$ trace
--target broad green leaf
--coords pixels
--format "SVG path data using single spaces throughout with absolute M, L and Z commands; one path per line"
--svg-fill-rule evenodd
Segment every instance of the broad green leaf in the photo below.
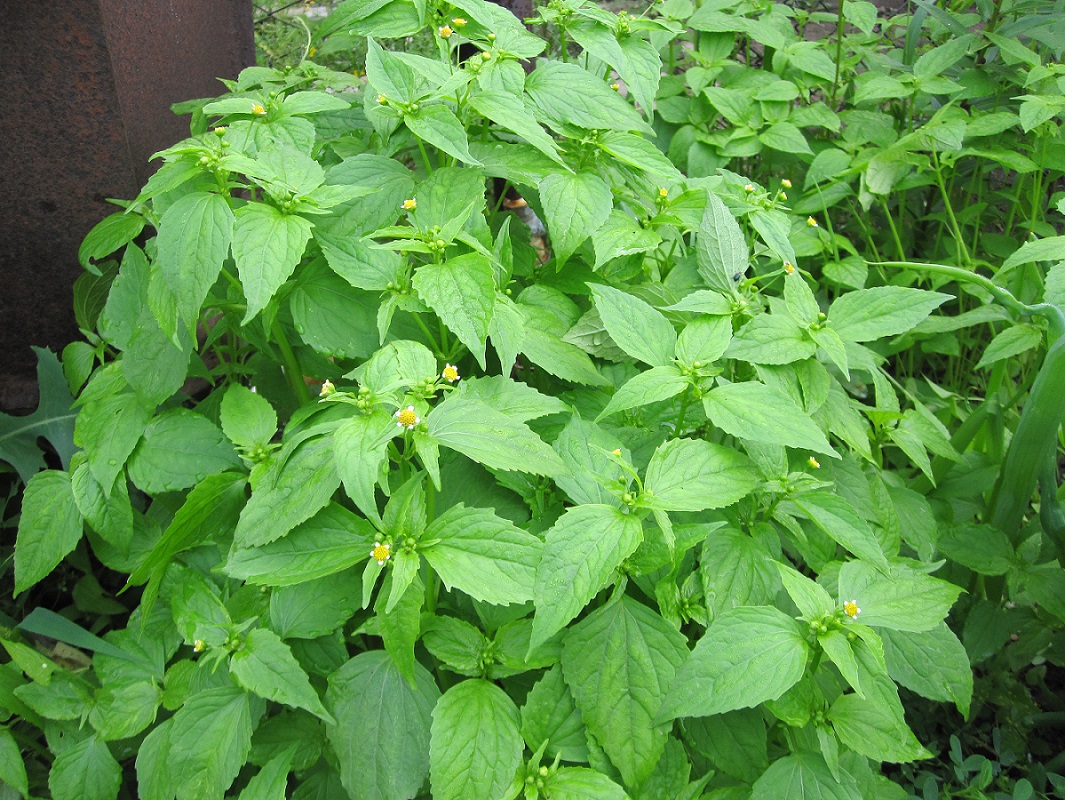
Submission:
M 842 496 L 819 490 L 791 498 L 791 502 L 808 518 L 831 538 L 853 554 L 868 561 L 884 571 L 888 570 L 888 563 L 872 528 Z
M 862 638 L 858 638 L 854 643 L 857 665 L 866 696 L 862 698 L 856 694 L 845 694 L 834 701 L 826 715 L 843 744 L 873 760 L 901 763 L 929 757 L 930 753 L 918 741 L 906 723 L 903 708 L 895 684 L 884 671 L 882 662 Z
M 404 264 L 399 254 L 391 251 L 373 248 L 361 240 L 348 235 L 339 236 L 316 232 L 315 236 L 330 267 L 341 277 L 354 287 L 370 291 L 383 291 L 391 284 L 395 285 L 400 283 L 400 277 Z
M 37 358 L 37 382 L 40 400 L 36 409 L 32 414 L 21 416 L 0 415 L 0 459 L 14 466 L 22 483 L 27 483 L 38 470 L 46 465 L 37 440 L 42 436 L 51 443 L 60 457 L 65 469 L 69 465 L 71 457 L 76 450 L 73 439 L 75 411 L 70 410 L 73 400 L 61 366 L 53 352 L 43 348 L 33 348 Z
M 603 81 L 577 65 L 555 61 L 547 61 L 540 64 L 526 79 L 526 92 L 530 104 L 541 121 L 554 130 L 561 133 L 564 127 L 570 125 L 589 130 L 639 131 L 650 135 L 654 133 L 633 108 Z
M 240 512 L 244 505 L 246 476 L 235 472 L 227 472 L 206 478 L 190 491 L 183 505 L 179 508 L 163 534 L 129 577 L 128 585 L 137 585 L 144 582 L 157 570 L 165 569 L 175 555 L 189 548 L 228 537 L 235 528 Z
M 276 433 L 278 428 L 277 415 L 269 401 L 258 394 L 239 384 L 231 384 L 221 401 L 220 414 L 221 427 L 228 438 L 239 447 L 248 448 L 263 447 L 269 443 Z
M 275 588 L 270 595 L 270 629 L 283 639 L 314 639 L 332 634 L 341 628 L 357 612 L 361 598 L 361 579 L 358 571 L 350 569 L 287 586 Z
M 755 364 L 776 365 L 789 364 L 814 356 L 818 345 L 811 339 L 807 330 L 798 324 L 787 314 L 760 314 L 743 326 L 735 335 L 725 353 L 726 357 Z
M 809 649 L 803 631 L 795 620 L 773 607 L 743 607 L 725 611 L 715 619 L 688 658 L 678 670 L 657 719 L 666 720 L 682 716 L 707 716 L 750 707 L 778 698 L 801 678 L 804 673 Z
M 28 781 L 25 765 L 18 744 L 8 728 L 0 728 L 0 782 L 15 790 L 23 797 L 29 796 Z
M 566 473 L 566 468 L 554 451 L 526 426 L 481 401 L 453 393 L 436 406 L 427 416 L 428 435 L 439 444 L 447 446 L 488 467 L 551 476 Z
M 479 166 L 480 162 L 469 152 L 469 145 L 464 128 L 458 118 L 446 105 L 441 104 L 421 105 L 416 112 L 403 114 L 404 123 L 414 135 L 464 163 Z
M 489 325 L 489 334 L 494 349 L 500 362 L 502 371 L 506 374 L 510 372 L 522 347 L 525 337 L 525 319 L 519 307 L 502 293 L 497 292 L 492 316 Z M 592 371 L 596 372 L 588 361 Z
M 1002 575 L 1008 572 L 1015 562 L 1016 554 L 1008 536 L 1000 529 L 991 525 L 969 525 L 941 528 L 934 546 L 945 556 L 974 571 L 983 575 Z
M 347 494 L 361 511 L 371 519 L 380 519 L 374 492 L 376 483 L 386 465 L 387 446 L 396 432 L 395 419 L 382 409 L 377 408 L 370 414 L 359 414 L 342 423 L 334 433 L 335 467 L 340 476 Z
M 779 590 L 780 582 L 772 555 L 757 538 L 734 528 L 726 527 L 711 532 L 703 542 L 699 569 L 706 605 L 712 619 L 724 612 L 735 607 L 765 605 L 771 602 Z
M 232 245 L 234 257 L 245 296 L 248 302 L 243 321 L 244 325 L 261 311 L 291 275 L 301 258 L 311 235 L 312 224 L 301 216 L 283 213 L 272 205 L 252 201 L 236 211 Z
M 204 690 L 191 697 L 175 715 L 169 734 L 169 747 L 165 757 L 169 773 L 176 778 L 174 787 L 178 800 L 220 800 L 245 763 L 250 749 L 253 726 L 251 704 L 248 695 L 237 686 Z
M 238 682 L 247 689 L 264 698 L 307 710 L 329 723 L 334 721 L 325 708 L 309 681 L 308 677 L 289 649 L 273 631 L 265 628 L 257 628 L 246 635 L 242 645 L 233 655 L 230 662 L 230 670 Z
M 920 56 L 913 65 L 913 73 L 918 82 L 938 77 L 953 66 L 966 55 L 968 49 L 976 39 L 972 34 L 949 39 L 946 43 L 933 48 Z
M 379 396 L 392 394 L 398 401 L 397 389 L 414 386 L 424 380 L 431 380 L 436 377 L 437 365 L 436 359 L 428 348 L 417 342 L 400 340 L 391 342 L 377 350 L 369 360 L 351 372 L 345 377 L 354 377 L 360 384 Z
M 616 413 L 630 409 L 669 399 L 679 394 L 691 385 L 691 381 L 674 365 L 654 367 L 636 375 L 616 391 L 605 408 L 598 416 L 596 421 Z
M 284 537 L 268 544 L 252 548 L 237 548 L 230 555 L 224 567 L 224 572 L 234 578 L 254 584 L 274 586 L 286 586 L 316 579 L 338 572 L 369 558 L 376 531 L 368 522 L 335 503 L 330 503 L 310 519 L 294 528 Z
M 564 164 L 554 140 L 543 129 L 523 103 L 520 96 L 508 92 L 483 89 L 469 96 L 470 105 L 480 114 L 501 126 L 514 132 L 547 156 L 560 164 Z
M 728 347 L 733 333 L 730 319 L 725 316 L 708 316 L 698 317 L 688 324 L 681 332 L 676 345 L 676 355 L 678 360 L 689 367 L 697 364 L 705 366 L 718 360 Z
M 786 153 L 814 155 L 801 130 L 793 124 L 788 122 L 779 122 L 769 126 L 758 134 L 759 140 L 769 148 Z
M 850 561 L 840 569 L 839 588 L 841 601 L 855 600 L 861 609 L 860 620 L 863 624 L 901 631 L 921 632 L 935 629 L 946 616 L 962 589 L 954 584 L 912 570 L 899 564 L 893 564 L 888 575 L 861 561 Z
M 295 328 L 300 337 L 318 352 L 328 357 L 365 358 L 374 352 L 381 342 L 376 317 L 379 304 L 379 295 L 355 288 L 324 266 L 316 271 L 308 270 L 288 298 Z
M 130 390 L 118 366 L 114 364 L 97 371 L 81 394 L 82 408 L 76 418 L 73 442 L 85 450 L 90 468 L 105 495 L 109 494 L 116 478 L 140 438 L 155 409 L 149 406 Z
M 189 488 L 209 476 L 241 465 L 232 447 L 215 424 L 202 415 L 185 409 L 171 409 L 155 417 L 149 424 L 129 459 L 128 470 L 130 478 L 137 487 L 150 494 Z
M 752 800 L 779 800 L 783 798 L 802 798 L 806 800 L 865 800 L 853 778 L 846 772 L 833 773 L 820 754 L 810 752 L 800 752 L 777 759 L 755 782 L 751 796 Z
M 794 264 L 796 260 L 795 251 L 790 239 L 791 219 L 788 215 L 778 209 L 756 209 L 748 218 L 751 224 L 772 252 L 776 254 L 782 261 Z
M 609 381 L 600 375 L 591 359 L 584 351 L 551 332 L 539 329 L 535 326 L 535 321 L 526 320 L 519 341 L 519 351 L 537 366 L 549 373 L 564 380 L 580 384 L 596 386 L 608 385 Z
M 191 329 L 194 325 L 207 293 L 217 279 L 225 259 L 228 255 L 233 234 L 234 216 L 225 197 L 214 193 L 192 192 L 174 203 L 163 214 L 158 227 L 156 266 L 159 274 L 153 276 L 153 281 L 160 281 L 180 319 Z M 160 321 L 167 335 L 174 335 L 175 329 Z
M 784 587 L 792 601 L 805 619 L 817 619 L 831 614 L 836 610 L 837 604 L 825 588 L 797 570 L 777 560 L 774 565 L 777 569 Z
M 412 282 L 420 297 L 444 322 L 477 358 L 483 370 L 486 366 L 485 357 L 486 341 L 495 304 L 495 276 L 490 262 L 482 254 L 471 253 L 448 260 L 440 264 L 426 264 L 416 270 Z
M 571 694 L 565 683 L 560 666 L 556 665 L 545 674 L 529 693 L 521 712 L 521 732 L 530 749 L 539 747 L 547 742 L 545 754 L 549 759 L 559 754 L 562 759 L 570 762 L 587 763 L 588 757 L 587 736 L 580 711 L 576 708 Z
M 53 800 L 116 800 L 122 781 L 122 769 L 110 751 L 107 744 L 96 736 L 91 736 L 76 744 L 71 745 L 56 757 L 49 775 L 48 784 Z
M 839 456 L 828 442 L 820 428 L 805 414 L 801 408 L 776 389 L 754 381 L 719 385 L 703 396 L 704 411 L 713 424 L 727 433 L 743 439 L 805 449 L 834 456 Z
M 540 560 L 543 546 L 538 538 L 484 508 L 468 508 L 462 503 L 457 503 L 431 522 L 424 535 L 425 540 L 432 543 L 418 549 L 447 586 L 456 588 L 481 601 L 499 605 L 528 602 L 532 598 L 537 566 Z
M 564 264 L 582 242 L 596 231 L 609 218 L 613 205 L 613 197 L 609 187 L 599 176 L 591 172 L 551 174 L 538 183 L 538 190 L 557 266 Z
M 565 492 L 574 504 L 617 504 L 617 499 L 604 487 L 611 481 L 620 477 L 620 470 L 610 453 L 616 449 L 621 449 L 621 441 L 615 436 L 592 422 L 586 421 L 574 414 L 556 439 L 553 446 L 570 472 L 555 479 L 556 485 Z
M 402 550 L 393 557 L 393 567 L 386 575 L 374 606 L 378 630 L 386 650 L 409 685 L 416 685 L 414 648 L 421 633 L 421 616 L 425 598 L 425 587 L 417 572 L 421 560 L 418 555 L 407 555 Z
M 284 800 L 287 796 L 288 777 L 296 750 L 296 744 L 288 748 L 265 764 L 250 780 L 239 796 L 239 800 Z
M 451 671 L 470 677 L 479 677 L 483 670 L 482 660 L 490 644 L 488 640 L 480 630 L 468 622 L 452 617 L 436 615 L 422 637 L 427 649 Z
M 548 415 L 567 412 L 567 405 L 557 398 L 543 394 L 523 383 L 501 375 L 478 377 L 463 380 L 459 386 L 459 393 L 468 397 L 476 398 L 508 416 L 522 422 Z
M 478 169 L 454 167 L 446 167 L 435 170 L 430 177 L 419 185 L 414 195 L 418 207 L 409 213 L 420 229 L 428 230 L 435 226 L 443 228 L 453 228 L 456 215 L 462 213 L 465 208 L 471 207 L 471 220 L 480 217 L 486 206 L 484 173 Z
M 733 449 L 696 439 L 672 439 L 658 447 L 648 463 L 645 484 L 645 494 L 640 497 L 651 507 L 667 511 L 698 511 L 729 506 L 748 494 L 758 485 L 757 473 L 749 459 Z
M 622 787 L 618 785 L 606 775 L 596 770 L 578 767 L 562 767 L 546 781 L 545 797 L 555 800 L 628 800 L 628 796 Z
M 495 47 L 520 59 L 530 59 L 539 54 L 546 47 L 546 41 L 531 33 L 509 9 L 481 0 L 458 0 L 451 4 L 461 10 L 488 30 L 496 32 Z
M 441 694 L 429 674 L 421 665 L 415 664 L 416 683 L 414 687 L 405 680 L 386 651 L 378 650 L 363 653 L 352 659 L 329 677 L 327 705 L 338 724 L 326 728 L 340 767 L 341 779 L 352 800 L 410 800 L 417 795 L 429 773 L 431 713 Z
M 635 600 L 623 596 L 596 611 L 568 631 L 563 643 L 562 660 L 563 673 L 586 725 L 606 752 L 628 785 L 632 786 L 644 781 L 662 756 L 671 725 L 654 723 L 655 716 L 676 671 L 688 654 L 685 637 L 661 616 Z
M 880 631 L 884 645 L 884 654 L 889 674 L 897 683 L 929 699 L 954 703 L 963 716 L 968 717 L 973 690 L 973 674 L 965 648 L 944 622 L 925 632 L 898 632 L 887 629 Z
M 904 333 L 916 326 L 944 302 L 951 299 L 950 295 L 930 291 L 894 286 L 883 286 L 849 292 L 841 296 L 832 303 L 828 313 L 828 322 L 844 341 L 863 342 Z
M 697 717 L 685 719 L 682 723 L 686 740 L 690 742 L 695 750 L 711 760 L 720 771 L 745 782 L 753 782 L 766 770 L 768 763 L 766 722 L 760 709 L 743 709 L 709 717 Z
M 47 470 L 36 474 L 29 481 L 24 491 L 15 552 L 15 595 L 19 594 L 42 580 L 76 547 L 82 536 L 82 518 L 75 502 L 69 473 Z
M 1042 329 L 1035 325 L 1028 323 L 1017 323 L 999 333 L 989 342 L 976 366 L 977 369 L 984 368 L 1007 358 L 1013 358 L 1023 353 L 1038 347 L 1042 341 L 1043 335 Z
M 1065 236 L 1054 236 L 1025 243 L 1010 255 L 1003 264 L 1002 269 L 1007 270 L 1020 265 L 1042 261 L 1049 261 L 1058 262 L 1065 259 Z
M 683 177 L 666 155 L 653 143 L 639 135 L 617 131 L 609 131 L 601 134 L 596 141 L 597 146 L 614 158 L 647 174 L 650 179 L 659 184 L 659 188 L 667 188 L 670 184 L 682 182 Z
M 606 263 L 620 257 L 653 250 L 662 242 L 661 237 L 653 231 L 642 227 L 632 216 L 620 210 L 614 209 L 606 220 L 592 235 L 592 241 L 595 257 L 593 269 L 597 271 Z
M 349 109 L 351 104 L 344 97 L 322 91 L 304 91 L 295 92 L 286 96 L 281 106 L 281 113 L 291 115 L 301 115 L 331 111 L 345 111 Z
M 572 620 L 605 585 L 622 562 L 636 550 L 643 538 L 642 525 L 637 517 L 607 505 L 582 505 L 567 509 L 547 533 L 542 558 L 537 569 L 533 599 L 536 607 L 530 648 L 536 648 Z
M 384 50 L 371 38 L 367 38 L 366 71 L 368 80 L 375 89 L 389 99 L 408 104 L 416 100 L 428 87 L 418 77 L 414 70 L 394 53 Z
M 706 207 L 697 236 L 697 253 L 699 273 L 708 287 L 729 296 L 735 295 L 735 275 L 743 275 L 749 267 L 750 254 L 747 243 L 736 219 L 726 205 L 714 193 L 708 193 Z
M 148 305 L 142 305 L 134 328 L 125 344 L 121 365 L 123 376 L 146 405 L 154 406 L 166 400 L 182 387 L 186 379 L 190 357 L 195 345 L 181 322 L 173 340 L 164 332 Z
M 248 547 L 266 544 L 283 536 L 298 524 L 307 520 L 325 506 L 340 483 L 334 460 L 332 436 L 326 435 L 301 443 L 293 450 L 285 449 L 278 455 L 259 479 L 248 503 L 241 514 L 234 536 L 236 547 Z
M 90 271 L 97 271 L 92 262 L 109 255 L 135 239 L 145 227 L 145 219 L 138 214 L 119 212 L 107 216 L 95 225 L 84 238 L 78 250 L 78 259 L 81 266 Z
M 109 497 L 105 495 L 86 464 L 82 463 L 71 474 L 71 482 L 75 502 L 86 523 L 103 539 L 121 551 L 128 551 L 134 532 L 133 511 L 129 496 L 128 483 L 124 481 L 116 482 Z
M 452 687 L 440 699 L 433 711 L 430 753 L 432 796 L 441 800 L 478 800 L 501 796 L 510 784 L 521 763 L 524 744 L 520 734 L 518 710 L 509 696 L 500 688 L 485 680 L 466 680 Z
M 623 291 L 605 285 L 589 284 L 596 308 L 606 329 L 616 344 L 629 355 L 652 366 L 672 365 L 677 339 L 677 334 L 665 316 L 645 302 Z

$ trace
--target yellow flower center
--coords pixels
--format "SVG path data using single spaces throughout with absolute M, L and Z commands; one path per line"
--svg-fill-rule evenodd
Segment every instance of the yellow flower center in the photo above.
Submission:
M 857 618 L 861 611 L 856 600 L 845 601 L 843 607 L 846 615 L 852 618 Z
M 449 26 L 445 25 L 438 28 L 438 32 L 441 37 L 447 39 L 453 34 L 453 29 Z
M 660 188 L 659 191 L 659 196 L 663 198 L 669 197 L 668 196 L 668 189 L 666 188 Z
M 412 210 L 416 209 L 417 205 L 416 199 L 411 198 L 403 201 L 401 205 L 404 210 Z
M 371 556 L 379 565 L 383 565 L 386 561 L 390 559 L 390 545 L 386 543 L 375 542 L 371 552 Z
M 791 180 L 786 178 L 781 181 L 783 188 L 788 189 L 792 188 L 793 184 Z
M 260 104 L 256 103 L 252 105 L 252 110 L 253 114 L 258 115 L 265 115 L 267 110 Z
M 814 217 L 810 216 L 807 220 L 807 225 L 811 227 L 818 227 L 818 222 Z
M 456 382 L 459 378 L 458 369 L 449 363 L 448 362 L 442 372 L 442 376 L 447 382 L 452 383 Z
M 336 391 L 334 384 L 328 379 L 323 382 L 320 391 L 320 397 L 327 397 L 335 393 Z
M 812 456 L 807 460 L 810 466 L 815 469 L 819 469 L 821 466 L 818 460 Z
M 457 17 L 452 20 L 452 24 L 457 28 L 462 28 L 467 24 L 467 20 L 461 17 Z
M 783 265 L 785 272 L 790 275 L 795 272 L 795 267 L 791 262 L 785 261 Z
M 399 426 L 406 428 L 411 429 L 420 422 L 420 419 L 412 406 L 402 409 L 396 412 L 396 416 Z

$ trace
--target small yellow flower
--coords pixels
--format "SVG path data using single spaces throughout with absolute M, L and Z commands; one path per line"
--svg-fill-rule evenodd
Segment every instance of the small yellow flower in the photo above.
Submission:
M 620 90 L 620 84 L 616 82 L 611 84 L 610 83 L 610 88 L 616 91 Z
M 453 29 L 447 25 L 445 25 L 438 28 L 438 33 L 442 38 L 446 39 L 451 37 L 453 33 Z
M 397 426 L 403 428 L 410 430 L 420 423 L 420 419 L 412 404 L 405 409 L 396 410 L 395 416 L 397 420 Z
M 808 460 L 808 464 L 815 469 L 820 469 L 821 466 L 819 461 L 815 457 L 811 456 Z
M 659 197 L 664 198 L 668 197 L 668 189 L 666 188 L 660 188 L 659 191 Z
M 401 205 L 402 209 L 409 211 L 417 208 L 417 202 L 415 198 L 411 198 L 403 201 Z
M 267 113 L 265 108 L 261 104 L 253 103 L 252 108 L 252 113 L 256 115 L 264 115 Z
M 783 266 L 785 271 L 789 276 L 795 272 L 795 268 L 793 264 L 789 261 L 784 261 Z
M 193 645 L 194 652 L 199 653 L 203 652 L 206 648 L 206 645 L 204 641 L 200 639 L 196 639 Z
M 754 185 L 750 183 L 746 183 L 744 187 L 745 192 L 752 193 L 755 189 Z
M 336 391 L 335 385 L 327 378 L 323 383 L 320 389 L 319 396 L 323 398 L 327 397 L 335 393 Z
M 375 559 L 378 565 L 384 565 L 385 562 L 390 559 L 390 545 L 387 543 L 375 542 L 371 552 L 371 558 Z
M 845 614 L 853 619 L 858 617 L 861 612 L 856 600 L 849 600 L 844 603 L 843 607 Z
M 452 25 L 456 28 L 460 28 L 464 27 L 467 23 L 466 19 L 461 17 L 457 17 L 452 19 Z
M 622 452 L 620 448 L 618 448 L 611 451 L 614 456 L 621 456 Z
M 809 216 L 807 220 L 807 225 L 814 228 L 818 227 L 818 222 L 813 216 Z
M 786 189 L 791 189 L 793 185 L 792 181 L 786 178 L 781 181 L 782 187 Z
M 456 367 L 449 363 L 448 362 L 440 375 L 449 383 L 454 383 L 459 380 L 460 376 Z
M 317 52 L 317 48 L 315 47 L 310 47 L 308 51 L 308 57 L 313 57 Z
M 384 94 L 379 94 L 376 99 L 377 103 L 383 105 L 387 104 L 387 98 Z
M 789 199 L 786 193 L 787 192 L 781 191 L 779 197 L 780 195 L 780 199 L 785 200 Z

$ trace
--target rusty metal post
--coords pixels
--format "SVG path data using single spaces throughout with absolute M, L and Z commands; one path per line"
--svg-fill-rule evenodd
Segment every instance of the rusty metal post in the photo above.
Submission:
M 95 223 L 116 209 L 105 198 L 133 198 L 153 170 L 148 161 L 151 154 L 188 135 L 187 119 L 173 116 L 171 103 L 222 93 L 217 77 L 232 77 L 255 60 L 251 0 L 52 0 L 40 3 L 10 1 L 0 4 L 0 389 L 0 409 L 30 409 L 36 404 L 35 361 L 30 344 L 58 349 L 79 336 L 73 319 L 71 286 L 81 271 L 75 254 L 82 238 Z

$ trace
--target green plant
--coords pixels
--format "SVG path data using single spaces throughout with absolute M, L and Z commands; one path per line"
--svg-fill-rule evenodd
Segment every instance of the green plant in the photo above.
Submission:
M 348 3 L 317 27 L 307 49 L 342 33 L 365 40 L 367 82 L 315 64 L 245 70 L 221 98 L 190 104 L 192 137 L 170 148 L 140 196 L 88 234 L 77 308 L 86 339 L 63 358 L 78 408 L 70 463 L 31 476 L 23 496 L 13 583 L 30 615 L 1 631 L 2 781 L 24 796 L 169 799 L 238 797 L 751 799 L 814 794 L 838 798 L 981 795 L 993 784 L 1019 798 L 1060 790 L 1053 752 L 1038 775 L 1016 753 L 1050 745 L 1032 733 L 1052 718 L 1064 618 L 1055 455 L 1060 452 L 1061 265 L 1046 274 L 1029 266 L 1065 256 L 1038 206 L 1050 188 L 1042 177 L 969 211 L 954 201 L 989 191 L 996 149 L 956 156 L 970 126 L 1038 129 L 1042 158 L 1057 150 L 1058 118 L 947 104 L 962 71 L 1021 51 L 998 42 L 1027 6 L 986 9 L 987 31 L 954 35 L 972 17 L 935 8 L 891 23 L 857 0 L 841 4 L 835 43 L 802 37 L 819 15 L 773 3 L 664 3 L 643 14 L 613 14 L 581 0 L 552 0 L 538 16 L 562 45 L 557 57 L 507 12 L 481 1 Z M 536 248 L 496 184 L 514 186 L 547 225 L 551 253 Z M 380 46 L 430 30 L 435 58 Z M 1020 196 L 1038 240 L 1010 247 Z M 994 75 L 996 103 L 1037 78 Z M 970 751 L 994 716 L 996 758 Z M 57 568 L 72 597 L 50 592 Z M 1022 469 L 1027 447 L 1041 449 L 1033 470 Z M 1038 479 L 1041 513 L 1025 515 Z M 911 32 L 900 63 L 893 41 Z

